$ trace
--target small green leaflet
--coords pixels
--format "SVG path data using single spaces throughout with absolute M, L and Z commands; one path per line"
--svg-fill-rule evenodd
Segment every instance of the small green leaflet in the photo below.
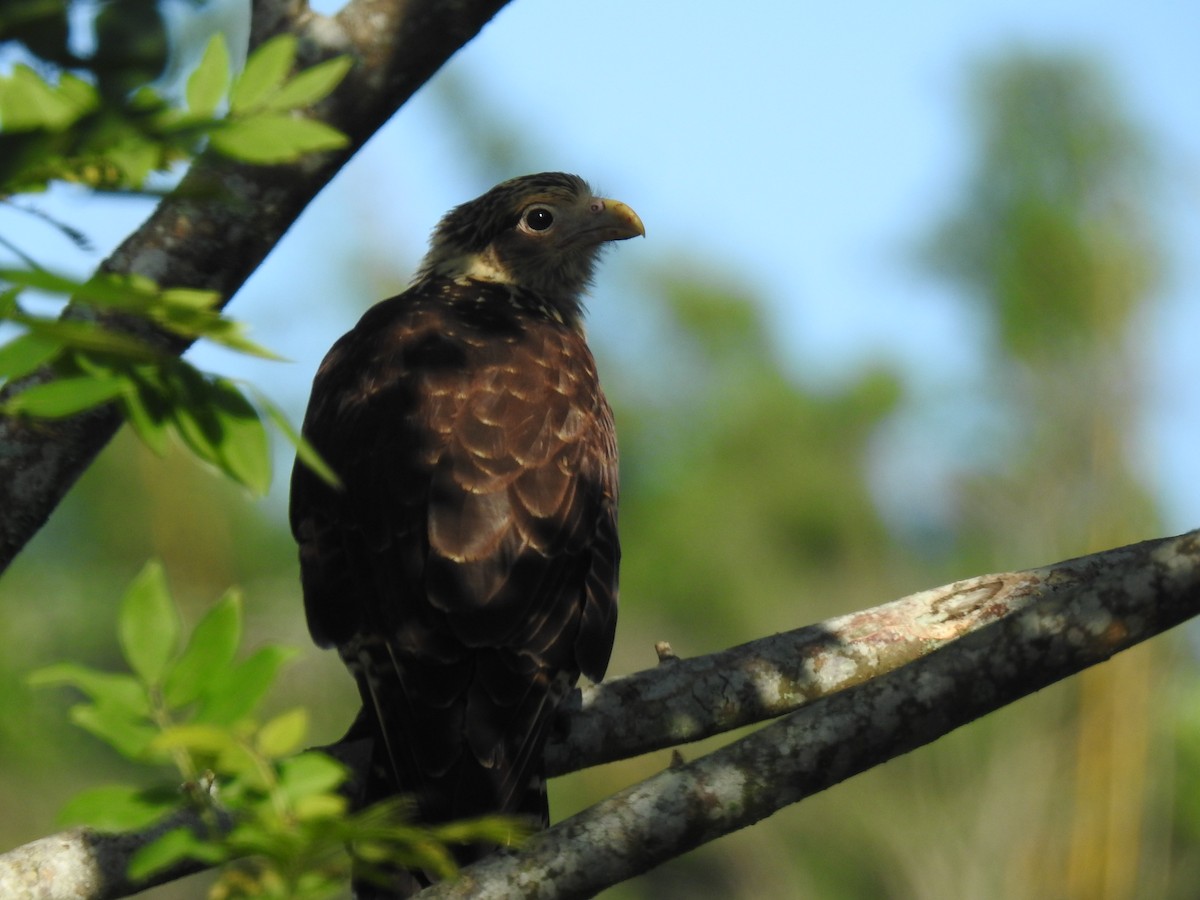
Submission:
M 95 89 L 75 76 L 64 74 L 57 85 L 50 85 L 25 63 L 13 66 L 11 73 L 0 77 L 0 110 L 4 110 L 0 125 L 6 133 L 40 130 L 61 131 L 95 108 L 99 100 Z
M 188 79 L 186 89 L 186 100 L 190 115 L 198 119 L 211 119 L 216 117 L 217 110 L 227 91 L 230 79 L 230 62 L 224 36 L 218 33 L 210 39 L 200 62 Z
M 25 415 L 43 418 L 59 418 L 73 415 L 111 401 L 123 395 L 129 387 L 128 380 L 118 377 L 83 375 L 75 377 L 62 378 L 40 384 L 31 385 L 6 401 L 0 409 L 7 414 Z
M 353 59 L 348 56 L 341 56 L 326 61 L 301 72 L 288 82 L 273 96 L 269 97 L 263 105 L 264 110 L 284 111 L 306 107 L 324 98 L 340 83 L 353 65 Z
M 321 122 L 282 114 L 268 114 L 249 119 L 231 121 L 212 133 L 211 138 L 212 146 L 221 153 L 254 164 L 281 164 L 295 161 L 307 153 L 337 149 L 346 145 L 349 141 L 343 133 Z
M 262 44 L 248 59 L 244 70 L 234 85 L 230 95 L 230 111 L 235 116 L 258 109 L 266 98 L 278 91 L 290 71 L 294 61 L 297 41 L 293 35 L 283 33 Z
M 181 626 L 178 614 L 171 600 L 161 564 L 152 562 L 147 564 L 129 587 L 121 604 L 118 628 L 120 643 L 126 659 L 134 673 L 147 685 L 159 685 L 170 661 L 176 652 Z
M 234 85 L 230 95 L 230 112 L 233 119 L 251 118 L 255 112 L 283 112 L 306 107 L 326 97 L 342 80 L 354 63 L 350 56 L 335 57 L 308 68 L 287 79 L 295 60 L 297 41 L 293 35 L 280 35 L 263 44 L 248 60 L 245 69 Z

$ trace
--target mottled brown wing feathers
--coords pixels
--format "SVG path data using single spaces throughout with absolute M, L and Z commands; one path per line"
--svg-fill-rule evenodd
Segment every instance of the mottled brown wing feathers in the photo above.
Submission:
M 370 310 L 356 328 L 334 346 L 318 373 L 304 431 L 344 481 L 344 490 L 329 489 L 299 465 L 293 475 L 292 527 L 301 546 L 302 575 L 310 627 L 317 642 L 337 645 L 358 676 L 366 707 L 375 709 L 398 789 L 417 793 L 427 818 L 442 819 L 502 809 L 545 816 L 544 795 L 537 787 L 545 736 L 555 710 L 582 670 L 595 680 L 603 675 L 612 643 L 616 604 L 616 454 L 610 413 L 599 390 L 591 356 L 578 332 L 546 317 L 499 285 L 424 283 Z

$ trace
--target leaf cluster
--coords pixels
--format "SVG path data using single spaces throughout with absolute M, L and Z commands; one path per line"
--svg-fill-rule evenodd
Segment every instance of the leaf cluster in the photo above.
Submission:
M 344 147 L 347 138 L 331 126 L 303 116 L 300 111 L 329 95 L 352 65 L 348 57 L 336 57 L 292 75 L 297 43 L 293 35 L 279 35 L 256 50 L 236 79 L 231 74 L 229 53 L 223 37 L 215 34 L 188 80 L 181 103 L 173 102 L 157 87 L 144 83 L 128 94 L 107 95 L 101 81 L 68 69 L 46 72 L 22 62 L 0 78 L 0 198 L 44 190 L 54 181 L 72 182 L 103 190 L 141 191 L 151 173 L 168 171 L 174 164 L 192 159 L 207 142 L 215 152 L 251 164 L 291 163 L 308 153 Z M 7 22 L 0 18 L 0 41 Z
M 32 674 L 32 685 L 69 686 L 86 697 L 69 711 L 72 721 L 130 760 L 154 770 L 158 779 L 151 786 L 105 785 L 76 795 L 62 814 L 67 821 L 106 831 L 136 831 L 158 825 L 159 835 L 134 855 L 128 875 L 139 881 L 187 859 L 215 865 L 239 861 L 223 872 L 211 895 L 216 900 L 241 897 L 324 898 L 341 891 L 353 863 L 360 878 L 396 865 L 419 867 L 445 877 L 455 870 L 447 843 L 512 841 L 512 823 L 496 818 L 429 828 L 408 823 L 409 804 L 401 798 L 354 812 L 341 791 L 349 774 L 342 764 L 318 751 L 301 751 L 309 724 L 306 710 L 293 708 L 260 724 L 255 712 L 293 651 L 272 644 L 238 660 L 242 629 L 242 595 L 229 591 L 185 637 L 160 564 L 149 563 L 129 587 L 120 605 L 117 635 L 129 673 L 106 672 L 71 662 L 53 665 Z M 186 825 L 171 817 L 183 808 L 193 812 Z
M 257 494 L 265 493 L 271 481 L 271 459 L 265 421 L 272 421 L 296 447 L 300 458 L 332 483 L 336 478 L 269 399 L 226 378 L 206 373 L 134 332 L 137 328 L 113 329 L 114 321 L 138 320 L 185 341 L 205 339 L 235 351 L 273 359 L 274 354 L 250 340 L 241 324 L 223 315 L 218 308 L 219 296 L 213 292 L 181 288 L 163 289 L 144 277 L 100 273 L 84 283 L 38 270 L 0 270 L 0 283 L 9 287 L 0 297 L 0 318 L 23 328 L 25 332 L 0 348 L 0 383 L 32 379 L 0 405 L 4 414 L 57 419 L 113 401 L 145 444 L 162 456 L 173 433 L 198 457 Z M 72 297 L 74 316 L 59 318 L 35 314 L 20 302 L 25 291 L 38 291 Z M 39 378 L 38 373 L 54 372 L 54 379 Z
M 161 455 L 173 433 L 198 457 L 256 493 L 265 493 L 270 483 L 270 455 L 265 423 L 270 420 L 296 446 L 299 458 L 331 482 L 336 480 L 272 402 L 225 378 L 204 373 L 144 337 L 146 323 L 186 343 L 203 338 L 233 350 L 270 358 L 274 355 L 247 339 L 242 325 L 220 314 L 218 294 L 189 288 L 163 288 L 144 278 L 101 273 L 84 283 L 48 272 L 1 235 L 0 241 L 27 261 L 27 268 L 0 271 L 0 319 L 19 326 L 24 333 L 0 349 L 0 385 L 27 379 L 0 407 L 0 413 L 55 419 L 114 402 L 146 444 Z M 298 45 L 293 35 L 280 35 L 254 51 L 241 74 L 233 78 L 224 38 L 214 35 L 187 82 L 182 103 L 174 105 L 152 85 L 113 95 L 96 66 L 58 51 L 55 37 L 45 36 L 67 7 L 59 0 L 21 0 L 0 14 L 0 42 L 20 40 L 58 66 L 48 75 L 25 63 L 0 76 L 0 201 L 16 193 L 45 190 L 53 181 L 78 182 L 94 189 L 140 191 L 151 173 L 167 170 L 173 162 L 191 159 L 206 140 L 215 152 L 253 164 L 290 163 L 306 153 L 340 147 L 346 137 L 323 123 L 304 117 L 299 111 L 329 95 L 351 66 L 347 56 L 332 59 L 292 75 Z M 60 319 L 35 315 L 21 304 L 22 293 L 33 290 L 64 296 L 73 301 L 68 315 Z

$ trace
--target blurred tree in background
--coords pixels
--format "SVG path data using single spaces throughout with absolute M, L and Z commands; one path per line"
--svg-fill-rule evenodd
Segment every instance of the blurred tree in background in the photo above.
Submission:
M 935 230 L 927 256 L 933 268 L 960 285 L 969 300 L 983 305 L 994 326 L 996 346 L 988 349 L 990 370 L 1006 415 L 1001 469 L 964 480 L 960 496 L 959 537 L 986 569 L 1007 560 L 1074 556 L 1148 537 L 1160 526 L 1146 488 L 1136 480 L 1133 439 L 1138 422 L 1142 364 L 1137 326 L 1159 278 L 1161 262 L 1152 224 L 1153 166 L 1146 143 L 1103 75 L 1088 59 L 1019 57 L 980 69 L 974 84 L 976 160 L 961 205 Z M 1029 861 L 1051 896 L 1128 897 L 1160 889 L 1161 842 L 1169 816 L 1156 804 L 1169 787 L 1169 748 L 1164 742 L 1162 691 L 1169 641 L 1139 647 L 1063 687 L 1064 739 L 1056 749 L 1063 772 L 1059 827 L 1049 828 Z
M 655 351 L 634 360 L 603 333 L 593 336 L 604 380 L 617 412 L 622 452 L 623 617 L 612 669 L 617 674 L 653 665 L 653 641 L 669 640 L 681 656 L 703 653 L 990 568 L 1018 568 L 1150 536 L 1157 526 L 1153 505 L 1133 474 L 1129 437 L 1139 417 L 1137 326 L 1161 267 L 1152 226 L 1152 169 L 1145 141 L 1096 67 L 1085 60 L 1019 55 L 986 65 L 974 76 L 974 161 L 957 208 L 932 228 L 923 259 L 985 309 L 995 328 L 978 353 L 989 361 L 990 394 L 960 402 L 991 404 L 994 468 L 966 468 L 955 481 L 953 538 L 939 554 L 917 554 L 902 522 L 886 524 L 867 484 L 867 459 L 888 419 L 919 414 L 896 372 L 872 369 L 834 390 L 816 391 L 788 374 L 759 299 L 747 294 L 738 273 L 659 248 L 657 264 L 616 276 L 628 284 L 618 319 L 632 323 L 653 309 L 640 341 Z M 1167 674 L 1192 665 L 1162 637 L 1110 663 L 611 891 L 613 900 L 713 897 L 1076 897 L 1191 896 L 1200 821 L 1173 800 L 1200 779 L 1200 721 L 1172 719 L 1187 698 L 1167 688 Z M 66 725 L 65 701 L 26 689 L 23 674 L 49 660 L 72 656 L 99 665 L 116 659 L 112 603 L 149 555 L 159 556 L 193 620 L 232 582 L 246 589 L 249 635 L 308 649 L 291 541 L 279 503 L 257 504 L 180 453 L 160 461 L 124 434 L 112 443 L 0 584 L 6 651 L 0 658 L 0 810 L 0 836 L 8 846 L 52 832 L 54 812 L 77 789 L 116 775 L 117 762 Z M 472 108 L 470 85 L 443 78 L 449 126 L 459 124 L 466 161 L 502 178 L 530 167 L 511 122 Z M 278 707 L 304 702 L 313 710 L 319 740 L 335 739 L 358 700 L 337 659 L 312 649 L 292 670 Z M 669 763 L 666 753 L 564 778 L 551 786 L 556 819 Z M 356 306 L 406 279 L 389 258 L 347 264 L 345 302 Z M 195 883 L 149 891 L 154 898 L 195 897 Z

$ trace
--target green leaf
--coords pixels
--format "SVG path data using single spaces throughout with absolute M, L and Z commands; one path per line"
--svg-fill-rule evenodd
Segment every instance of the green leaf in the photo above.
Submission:
M 107 354 L 138 362 L 153 362 L 165 359 L 166 355 L 146 342 L 132 336 L 107 329 L 99 323 L 74 320 L 46 320 L 23 317 L 17 320 L 33 333 L 58 341 L 70 349 L 88 353 Z
M 275 645 L 269 645 L 261 648 L 241 663 L 228 670 L 218 683 L 211 686 L 202 699 L 202 705 L 196 716 L 197 721 L 223 725 L 232 725 L 248 715 L 256 708 L 277 677 L 282 666 L 296 655 L 296 650 Z
M 282 88 L 263 103 L 263 108 L 272 111 L 287 111 L 308 106 L 326 97 L 343 79 L 354 63 L 350 56 L 339 56 L 303 70 L 285 84 Z
M 200 63 L 188 78 L 186 90 L 186 100 L 190 115 L 200 119 L 214 119 L 219 104 L 225 95 L 230 79 L 230 64 L 228 52 L 223 35 L 217 33 L 209 40 Z
M 0 319 L 7 319 L 19 314 L 20 308 L 18 303 L 18 299 L 20 292 L 20 288 L 16 287 L 11 287 L 0 291 Z M 4 279 L 0 276 L 0 282 Z
M 51 361 L 62 349 L 62 343 L 45 335 L 33 333 L 26 333 L 15 338 L 7 344 L 0 346 L 0 379 L 17 379 L 33 372 L 43 365 Z
M 199 311 L 216 311 L 221 295 L 216 291 L 192 288 L 175 287 L 161 291 L 160 299 L 165 308 L 176 308 Z
M 215 757 L 227 752 L 237 746 L 237 738 L 228 729 L 209 724 L 189 723 L 167 727 L 152 740 L 152 749 L 166 751 L 181 749 L 195 755 Z
M 223 471 L 258 495 L 265 495 L 271 483 L 271 460 L 268 436 L 259 413 L 232 382 L 218 378 L 213 381 L 214 407 L 220 427 L 220 437 L 217 445 L 218 459 Z
M 311 821 L 344 817 L 348 806 L 346 799 L 340 795 L 329 793 L 303 795 L 292 803 L 292 811 L 296 818 L 302 821 Z
M 0 280 L 15 285 L 34 288 L 51 293 L 62 294 L 70 294 L 76 291 L 82 283 L 43 269 L 21 269 L 1 268 L 0 273 Z
M 164 680 L 164 698 L 169 708 L 175 708 L 192 702 L 201 696 L 216 677 L 230 666 L 241 638 L 242 614 L 242 600 L 240 592 L 231 589 L 197 624 L 182 655 L 169 669 Z
M 127 591 L 122 601 L 118 624 L 118 635 L 124 654 L 132 669 L 145 684 L 158 685 L 178 645 L 180 626 L 178 614 L 171 600 L 161 563 L 151 562 L 146 565 Z
M 128 875 L 133 881 L 140 881 L 185 859 L 193 859 L 214 865 L 224 860 L 226 855 L 218 845 L 205 840 L 186 828 L 176 828 L 165 833 L 155 841 L 140 848 L 134 853 L 129 862 Z
M 280 787 L 293 802 L 302 797 L 332 792 L 341 786 L 348 777 L 348 770 L 342 763 L 319 751 L 308 751 L 280 761 L 279 766 Z
M 304 739 L 308 729 L 308 711 L 301 707 L 281 714 L 264 724 L 257 734 L 255 743 L 259 753 L 268 758 L 276 758 L 285 756 L 297 750 Z
M 218 424 L 212 407 L 208 382 L 202 373 L 185 363 L 160 371 L 171 420 L 182 440 L 200 458 L 214 465 L 218 465 L 217 443 L 220 437 Z
M 142 366 L 130 372 L 130 383 L 133 389 L 123 397 L 122 407 L 126 419 L 142 441 L 159 456 L 165 456 L 168 442 L 170 407 L 163 395 L 161 387 Z
M 125 712 L 131 718 L 149 716 L 150 706 L 144 686 L 130 675 L 100 671 L 75 663 L 65 662 L 38 669 L 29 675 L 28 682 L 32 687 L 57 686 L 71 686 L 84 693 L 97 704 Z
M 111 746 L 119 753 L 129 759 L 144 761 L 148 750 L 157 732 L 140 717 L 131 717 L 125 710 L 109 706 L 81 704 L 71 708 L 69 715 L 72 722 Z
M 240 353 L 276 361 L 285 359 L 245 336 L 246 326 L 242 323 L 215 313 L 196 314 L 172 310 L 154 318 L 172 331 L 187 337 L 202 338 Z
M 3 114 L 0 126 L 7 133 L 44 129 L 52 131 L 62 131 L 94 108 L 98 101 L 96 92 L 78 79 L 63 79 L 57 87 L 49 84 L 27 65 L 17 64 L 7 76 L 0 76 L 0 110 Z
M 169 166 L 171 154 L 162 144 L 152 140 L 141 140 L 130 137 L 127 141 L 108 150 L 105 158 L 121 172 L 123 183 L 134 190 L 141 189 L 152 172 L 160 170 L 166 170 Z
M 225 778 L 253 779 L 256 787 L 261 787 L 261 768 L 259 759 L 240 741 L 236 734 L 227 727 L 208 723 L 192 722 L 166 728 L 152 740 L 150 749 L 160 752 L 182 750 L 190 756 L 198 758 Z M 228 797 L 229 791 L 225 790 L 222 795 Z
M 86 790 L 74 796 L 58 816 L 64 825 L 86 825 L 99 831 L 122 832 L 142 829 L 178 807 L 180 798 L 179 791 L 162 788 L 149 790 L 124 785 L 107 785 Z
M 224 155 L 254 164 L 279 164 L 295 161 L 306 153 L 336 149 L 344 146 L 349 142 L 345 135 L 330 126 L 318 121 L 279 114 L 271 114 L 248 119 L 229 122 L 213 132 L 211 136 L 212 147 Z
M 247 60 L 244 70 L 233 87 L 230 97 L 231 114 L 238 115 L 255 109 L 282 85 L 294 62 L 297 43 L 296 38 L 288 33 L 270 39 L 257 49 Z
M 269 444 L 265 428 L 257 411 L 231 381 L 219 378 L 209 379 L 190 367 L 182 366 L 174 373 L 171 418 L 184 442 L 193 452 L 257 494 L 265 494 L 270 484 L 271 472 Z
M 31 385 L 8 400 L 0 409 L 9 414 L 17 414 L 45 418 L 56 418 L 69 416 L 111 401 L 122 395 L 130 387 L 127 379 L 114 375 L 99 376 L 85 375 L 76 377 L 60 378 L 40 384 Z

